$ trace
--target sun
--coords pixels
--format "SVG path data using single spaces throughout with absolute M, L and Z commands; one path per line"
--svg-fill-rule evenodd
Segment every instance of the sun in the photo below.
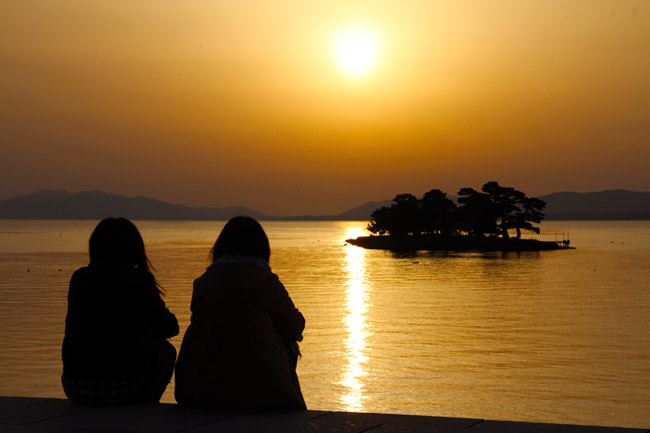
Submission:
M 349 27 L 336 34 L 333 41 L 333 54 L 337 65 L 344 74 L 351 78 L 358 79 L 365 77 L 376 67 L 379 55 L 379 43 L 377 35 L 370 30 L 362 27 Z

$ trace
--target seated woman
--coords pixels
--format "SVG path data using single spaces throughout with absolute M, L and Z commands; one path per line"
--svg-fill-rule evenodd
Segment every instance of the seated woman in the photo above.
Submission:
M 178 403 L 191 406 L 205 406 L 226 411 L 282 411 L 306 409 L 296 372 L 296 366 L 299 353 L 297 341 L 301 341 L 305 320 L 293 303 L 286 290 L 269 266 L 270 249 L 268 238 L 259 223 L 252 218 L 239 216 L 232 219 L 226 224 L 215 243 L 211 253 L 213 261 L 204 274 L 195 280 L 191 306 L 191 322 L 185 334 L 180 351 L 175 374 L 175 396 Z
M 171 378 L 177 351 L 166 339 L 178 335 L 179 329 L 177 319 L 166 307 L 161 297 L 161 289 L 152 273 L 141 235 L 133 223 L 123 218 L 108 218 L 101 221 L 94 230 L 89 241 L 90 264 L 76 271 L 70 281 L 65 331 L 62 349 L 63 367 L 62 385 L 68 398 L 79 403 L 103 405 L 158 402 Z

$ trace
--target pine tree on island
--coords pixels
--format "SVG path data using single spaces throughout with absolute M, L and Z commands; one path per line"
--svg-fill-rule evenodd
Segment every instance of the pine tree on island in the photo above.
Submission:
M 493 239 L 510 240 L 512 230 L 517 241 L 521 240 L 522 229 L 539 234 L 540 229 L 532 224 L 542 222 L 545 203 L 542 199 L 528 197 L 522 192 L 510 187 L 501 186 L 495 181 L 485 183 L 479 192 L 471 188 L 461 188 L 458 194 L 458 205 L 448 198 L 447 194 L 438 189 L 431 189 L 420 198 L 408 193 L 396 195 L 391 205 L 373 210 L 367 230 L 380 237 L 405 240 L 409 239 L 450 240 L 482 240 Z

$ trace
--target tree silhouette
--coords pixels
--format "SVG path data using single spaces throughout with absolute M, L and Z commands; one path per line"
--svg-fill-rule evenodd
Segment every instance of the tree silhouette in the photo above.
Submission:
M 467 231 L 471 237 L 483 237 L 487 234 L 496 234 L 498 231 L 496 224 L 496 220 L 500 213 L 488 194 L 479 192 L 471 188 L 462 188 L 458 193 L 459 196 L 458 201 L 461 205 L 458 209 L 456 215 L 457 219 L 464 226 L 463 231 Z
M 420 235 L 419 201 L 413 194 L 399 194 L 393 199 L 393 203 L 391 206 L 391 210 L 393 215 L 392 220 L 392 224 L 391 234 L 400 237 L 411 235 Z
M 544 212 L 541 212 L 544 208 L 546 204 L 543 200 L 536 198 L 532 198 L 524 197 L 521 203 L 521 207 L 518 212 L 516 212 L 513 219 L 514 223 L 514 227 L 516 230 L 516 238 L 520 239 L 522 229 L 528 230 L 538 234 L 540 233 L 539 227 L 535 227 L 530 223 L 540 223 L 544 216 Z
M 375 210 L 371 215 L 371 220 L 367 229 L 372 233 L 376 233 L 383 234 L 388 233 L 393 236 L 402 237 L 409 235 L 418 235 L 421 233 L 420 229 L 419 202 L 417 198 L 411 194 L 398 194 L 394 199 L 390 207 L 383 207 Z
M 372 212 L 370 222 L 367 228 L 371 233 L 382 235 L 387 234 L 397 237 L 415 236 L 450 237 L 464 232 L 473 237 L 500 236 L 505 239 L 509 238 L 509 229 L 515 229 L 517 239 L 521 238 L 521 230 L 529 230 L 539 234 L 539 229 L 531 224 L 541 222 L 544 215 L 541 211 L 545 206 L 544 201 L 536 198 L 529 198 L 522 192 L 510 187 L 501 186 L 494 180 L 483 185 L 481 192 L 477 191 L 472 188 L 462 188 L 458 193 L 458 206 L 439 189 L 431 189 L 420 199 L 409 193 L 396 195 L 390 207 L 381 207 Z
M 482 191 L 488 194 L 495 206 L 498 215 L 497 222 L 500 234 L 504 238 L 509 238 L 508 229 L 515 229 L 517 234 L 517 239 L 521 238 L 521 230 L 524 229 L 539 233 L 539 228 L 533 226 L 531 222 L 540 223 L 544 215 L 541 211 L 545 206 L 545 201 L 535 198 L 528 198 L 524 193 L 513 188 L 500 186 L 498 182 L 492 181 L 483 185 Z
M 392 216 L 390 207 L 382 207 L 374 210 L 371 214 L 371 220 L 368 225 L 367 230 L 372 233 L 382 235 L 386 234 L 390 234 L 392 225 Z
M 438 189 L 432 189 L 423 195 L 420 201 L 421 219 L 420 225 L 424 233 L 431 235 L 450 236 L 454 230 L 452 222 L 452 218 L 456 209 L 455 203 L 451 200 L 447 198 L 445 193 Z
M 508 228 L 516 228 L 515 212 L 519 211 L 519 204 L 523 202 L 525 194 L 510 187 L 499 186 L 498 182 L 493 181 L 483 184 L 482 191 L 487 194 L 494 205 L 494 210 L 497 217 L 497 226 L 502 237 L 507 239 L 509 237 Z

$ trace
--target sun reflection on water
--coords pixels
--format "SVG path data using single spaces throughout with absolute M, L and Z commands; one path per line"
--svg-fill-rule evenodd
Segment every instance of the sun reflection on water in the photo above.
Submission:
M 366 351 L 366 338 L 369 334 L 368 325 L 365 320 L 365 315 L 367 308 L 366 253 L 364 249 L 350 245 L 345 245 L 345 268 L 347 284 L 347 293 L 345 306 L 346 314 L 344 321 L 347 332 L 347 337 L 344 342 L 346 352 L 347 364 L 341 383 L 346 389 L 340 400 L 347 411 L 362 411 L 365 398 L 363 378 L 368 373 L 364 368 L 367 360 Z M 346 239 L 356 237 L 363 234 L 361 229 L 349 229 L 346 233 Z

